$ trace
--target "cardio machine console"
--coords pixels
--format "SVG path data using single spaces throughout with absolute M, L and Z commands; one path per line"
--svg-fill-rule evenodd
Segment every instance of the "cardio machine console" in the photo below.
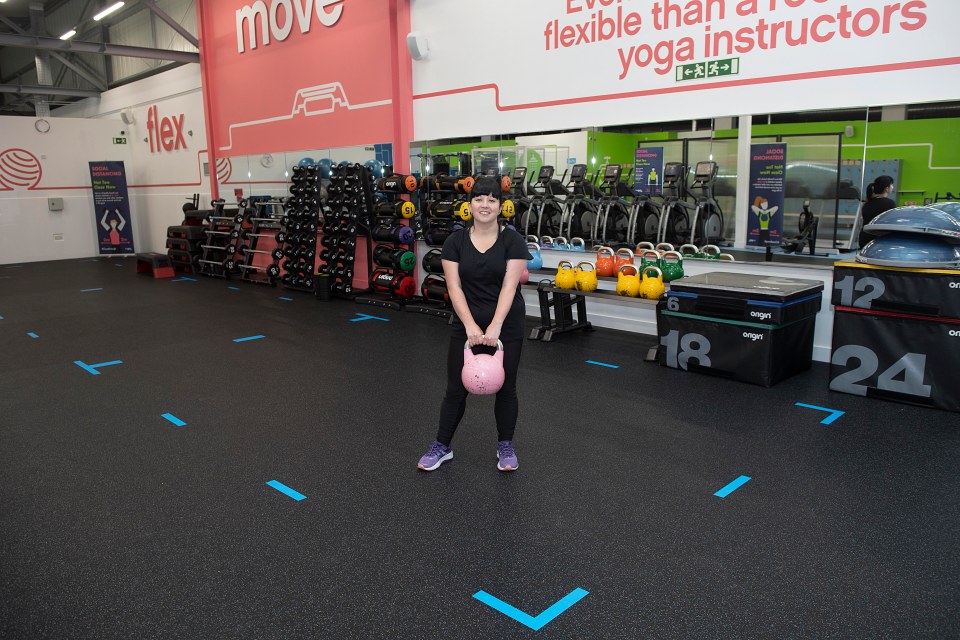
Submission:
M 587 164 L 576 164 L 571 168 L 570 179 L 570 183 L 574 184 L 578 184 L 582 183 L 586 176 L 587 170 Z
M 618 164 L 610 164 L 606 166 L 602 179 L 605 184 L 612 185 L 619 182 L 622 172 L 622 165 Z
M 549 165 L 545 165 L 540 168 L 538 175 L 537 182 L 542 185 L 546 185 L 552 180 L 554 173 L 554 167 Z
M 710 161 L 703 161 L 696 164 L 694 175 L 694 184 L 709 184 L 713 182 L 716 177 L 718 170 L 718 166 L 716 162 Z

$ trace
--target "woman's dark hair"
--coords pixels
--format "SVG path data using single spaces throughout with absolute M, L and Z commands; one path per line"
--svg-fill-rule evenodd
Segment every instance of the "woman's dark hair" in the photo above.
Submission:
M 892 177 L 887 175 L 882 175 L 877 177 L 874 181 L 867 186 L 866 192 L 866 196 L 868 200 L 876 195 L 882 194 L 886 189 L 892 185 L 894 181 Z
M 500 180 L 490 176 L 482 176 L 476 180 L 472 188 L 471 194 L 471 198 L 484 195 L 494 197 L 498 200 L 502 200 L 502 193 Z

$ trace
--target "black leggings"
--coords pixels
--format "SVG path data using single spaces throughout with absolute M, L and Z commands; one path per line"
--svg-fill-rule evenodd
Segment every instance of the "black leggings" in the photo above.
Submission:
M 447 389 L 441 405 L 437 440 L 449 446 L 465 411 L 468 393 L 462 384 L 461 375 L 464 359 L 464 348 L 465 338 L 454 336 L 450 340 L 447 362 Z M 504 342 L 504 360 L 505 380 L 503 386 L 496 394 L 495 413 L 499 440 L 513 440 L 518 414 L 518 401 L 516 389 L 517 376 L 523 340 Z

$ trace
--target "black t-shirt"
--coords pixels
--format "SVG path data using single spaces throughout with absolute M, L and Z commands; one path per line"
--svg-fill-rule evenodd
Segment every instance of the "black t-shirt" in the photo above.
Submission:
M 875 237 L 863 232 L 863 228 L 871 221 L 880 214 L 896 207 L 896 203 L 892 199 L 884 197 L 871 198 L 862 206 L 861 210 L 862 226 L 858 241 L 861 248 L 862 248 Z
M 462 288 L 473 319 L 484 331 L 494 317 L 504 278 L 508 260 L 515 259 L 527 260 L 531 258 L 523 238 L 513 229 L 503 229 L 492 247 L 484 253 L 480 253 L 471 241 L 468 228 L 454 233 L 446 240 L 442 248 L 441 259 L 459 263 L 458 270 Z M 523 340 L 523 322 L 525 315 L 525 307 L 518 285 L 511 308 L 503 324 L 500 341 Z M 465 336 L 465 330 L 458 317 L 454 316 L 454 332 Z

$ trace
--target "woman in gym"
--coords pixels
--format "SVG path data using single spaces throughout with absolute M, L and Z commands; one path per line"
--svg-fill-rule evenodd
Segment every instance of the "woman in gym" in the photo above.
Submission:
M 881 175 L 868 185 L 866 191 L 866 200 L 861 208 L 862 224 L 858 241 L 861 249 L 874 237 L 864 232 L 864 227 L 879 214 L 896 207 L 896 203 L 889 197 L 893 190 L 893 177 L 886 175 Z
M 522 345 L 525 307 L 519 288 L 520 279 L 530 257 L 524 239 L 512 228 L 500 228 L 498 223 L 501 195 L 499 179 L 485 176 L 477 180 L 472 188 L 470 204 L 472 224 L 450 236 L 443 245 L 441 257 L 450 299 L 456 315 L 447 355 L 447 389 L 441 405 L 437 438 L 418 463 L 419 470 L 432 471 L 453 458 L 451 442 L 464 413 L 468 393 L 461 380 L 464 346 L 496 349 L 498 340 L 503 343 L 505 382 L 496 395 L 494 411 L 498 433 L 497 468 L 502 471 L 515 471 L 518 467 L 518 459 L 513 447 L 513 438 L 518 415 L 516 381 Z

